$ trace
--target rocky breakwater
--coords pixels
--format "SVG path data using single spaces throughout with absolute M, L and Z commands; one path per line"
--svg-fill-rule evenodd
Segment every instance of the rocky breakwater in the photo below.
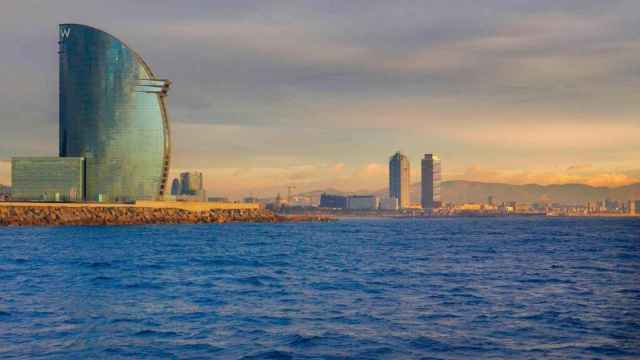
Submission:
M 63 206 L 0 206 L 0 226 L 33 226 L 42 225 L 46 226 L 71 225 L 118 225 L 141 224 L 187 224 L 241 222 L 255 222 L 266 223 L 297 221 L 328 221 L 332 218 L 316 216 L 300 216 L 292 217 L 276 215 L 269 211 L 261 209 L 215 209 L 204 211 L 190 211 L 182 209 L 168 208 L 145 208 L 141 207 L 77 206 L 73 207 Z

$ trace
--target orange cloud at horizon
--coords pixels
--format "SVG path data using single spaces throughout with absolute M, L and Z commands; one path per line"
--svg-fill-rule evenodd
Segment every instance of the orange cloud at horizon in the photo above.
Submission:
M 348 192 L 377 191 L 387 187 L 388 175 L 387 163 L 370 163 L 354 167 L 339 163 L 338 164 L 310 165 L 299 167 L 235 169 L 205 169 L 201 170 L 205 175 L 205 186 L 211 196 L 228 196 L 234 198 L 240 198 L 244 196 L 274 196 L 278 193 L 285 194 L 288 185 L 295 185 L 298 192 L 332 189 Z M 463 180 L 483 182 L 504 183 L 519 185 L 533 183 L 542 185 L 559 184 L 583 184 L 598 187 L 618 187 L 640 182 L 640 170 L 635 170 L 636 174 L 621 170 L 599 169 L 590 166 L 577 172 L 576 167 L 554 170 L 538 170 L 520 171 L 485 168 L 471 166 L 460 172 L 445 172 L 442 180 Z M 420 181 L 419 168 L 415 167 L 412 174 L 412 182 Z
M 583 184 L 598 187 L 615 187 L 624 186 L 636 183 L 640 183 L 640 176 L 629 174 L 634 171 L 629 171 L 605 169 L 597 169 L 590 165 L 580 165 L 578 166 L 572 166 L 565 169 L 545 170 L 520 170 L 522 171 L 492 169 L 475 166 L 468 167 L 463 173 L 453 174 L 449 175 L 451 180 L 462 180 L 503 183 L 522 185 L 523 184 L 538 184 L 542 185 L 559 184 Z

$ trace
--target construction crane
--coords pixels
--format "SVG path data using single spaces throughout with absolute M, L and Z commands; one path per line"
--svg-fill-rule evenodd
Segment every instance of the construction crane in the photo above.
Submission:
M 291 205 L 292 199 L 292 190 L 296 189 L 296 186 L 292 185 L 288 185 L 290 186 L 287 186 L 287 202 L 290 206 Z

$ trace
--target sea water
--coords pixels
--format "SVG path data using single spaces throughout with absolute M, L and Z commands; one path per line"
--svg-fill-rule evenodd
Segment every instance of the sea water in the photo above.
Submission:
M 640 218 L 451 218 L 443 219 L 361 219 L 324 223 L 253 224 L 0 228 L 0 359 L 66 358 L 295 359 L 604 358 L 640 358 Z

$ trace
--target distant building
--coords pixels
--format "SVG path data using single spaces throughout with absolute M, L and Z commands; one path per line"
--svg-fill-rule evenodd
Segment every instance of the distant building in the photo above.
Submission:
M 628 201 L 628 213 L 632 215 L 637 215 L 640 209 L 640 201 Z
M 487 204 L 490 205 L 494 205 L 494 199 L 492 195 L 490 195 L 489 197 L 488 195 Z
M 339 195 L 331 195 L 323 193 L 320 198 L 320 202 L 319 206 L 322 208 L 339 209 L 347 209 L 347 197 Z
M 511 213 L 515 211 L 515 203 L 503 203 L 499 206 L 498 207 L 498 211 L 499 211 L 503 213 Z
M 483 205 L 482 204 L 472 203 L 465 203 L 456 207 L 457 210 L 464 211 L 480 211 L 483 209 Z
M 203 187 L 203 176 L 201 172 L 184 172 L 180 174 L 179 186 L 180 184 L 180 192 L 176 196 L 177 200 L 188 201 L 206 201 L 206 193 Z M 174 185 L 176 185 L 175 179 L 172 185 L 172 191 Z
M 314 206 L 313 196 L 311 195 L 296 195 L 291 197 L 290 202 L 288 202 L 288 205 L 294 207 L 305 207 Z
M 250 196 L 251 197 L 245 197 L 243 200 L 244 203 L 258 203 L 261 201 L 258 198 Z
M 399 206 L 398 199 L 394 197 L 389 197 L 391 198 L 386 198 L 381 201 L 380 204 L 380 209 L 383 210 L 399 210 Z
M 379 201 L 378 197 L 371 195 L 355 195 L 347 197 L 347 208 L 350 210 L 375 210 L 379 208 Z
M 9 201 L 10 199 L 11 191 L 11 187 L 8 186 L 0 185 L 0 201 Z
M 171 191 L 171 195 L 174 196 L 180 195 L 181 191 L 181 184 L 179 179 L 178 178 L 174 178 L 172 184 Z
M 230 202 L 228 198 L 226 197 L 209 197 L 207 198 L 208 202 L 229 203 Z
M 282 198 L 279 192 L 277 195 L 274 202 L 274 208 L 279 209 L 287 205 L 288 205 L 288 201 Z
M 399 203 L 399 208 L 408 208 L 410 203 L 410 163 L 408 158 L 399 152 L 397 152 L 389 159 L 389 197 L 398 199 Z
M 620 205 L 618 201 L 609 199 L 605 199 L 604 203 L 604 207 L 606 211 L 610 212 L 617 211 L 620 207 Z
M 530 205 L 525 203 L 518 203 L 514 204 L 514 211 L 518 213 L 527 213 L 532 211 L 530 210 L 532 210 Z
M 80 201 L 84 200 L 85 182 L 85 159 L 80 157 L 13 157 L 12 162 L 12 199 L 20 201 L 50 201 L 54 202 L 73 201 Z
M 195 195 L 199 190 L 203 190 L 203 176 L 201 172 L 184 172 L 180 174 L 181 193 L 179 194 L 184 195 Z
M 424 209 L 433 209 L 439 207 L 441 204 L 440 194 L 441 172 L 441 162 L 439 158 L 433 154 L 425 154 L 421 164 L 421 179 L 422 185 L 421 204 Z

